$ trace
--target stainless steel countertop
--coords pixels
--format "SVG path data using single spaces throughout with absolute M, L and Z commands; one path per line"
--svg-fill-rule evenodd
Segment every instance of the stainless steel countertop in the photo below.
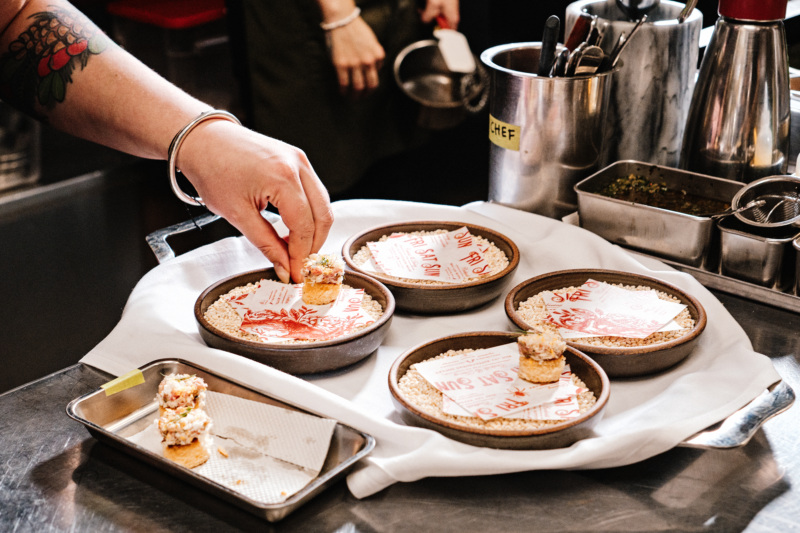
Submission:
M 542 531 L 742 531 L 763 532 L 800 530 L 800 409 L 796 405 L 768 422 L 746 446 L 727 450 L 676 449 L 632 466 L 594 471 L 541 471 L 483 477 L 433 478 L 411 483 L 398 483 L 369 498 L 357 501 L 341 482 L 281 522 L 269 524 L 93 439 L 82 425 L 65 416 L 66 403 L 108 381 L 109 375 L 79 364 L 0 395 L 0 531 L 217 531 L 240 530 L 278 531 Z M 800 315 L 723 294 L 717 296 L 747 331 L 757 351 L 769 355 L 783 378 L 794 390 L 800 390 Z

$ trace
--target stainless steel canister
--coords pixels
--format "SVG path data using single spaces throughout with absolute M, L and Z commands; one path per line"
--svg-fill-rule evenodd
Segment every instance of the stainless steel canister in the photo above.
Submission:
M 35 120 L 3 102 L 0 102 L 0 191 L 23 185 L 29 185 L 38 181 L 40 177 L 41 161 L 41 135 L 40 124 Z
M 567 77 L 540 77 L 535 74 L 538 67 L 541 42 L 502 44 L 485 50 L 480 58 L 490 71 L 489 116 L 490 158 L 489 200 L 546 216 L 558 218 L 577 210 L 577 198 L 573 187 L 578 182 L 606 164 L 606 140 L 608 136 L 606 120 L 610 90 L 616 70 L 589 76 Z
M 610 126 L 607 134 L 614 140 L 609 148 L 610 161 L 633 160 L 674 167 L 678 166 L 685 124 L 689 111 L 699 56 L 699 44 L 703 15 L 698 9 L 693 10 L 685 22 L 679 24 L 677 18 L 683 8 L 684 3 L 662 0 L 657 7 L 647 12 L 648 19 L 627 44 L 620 56 L 620 67 L 612 89 L 608 121 Z M 598 26 L 602 32 L 601 48 L 611 51 L 621 34 L 629 35 L 636 24 L 626 17 L 612 0 L 581 0 L 567 6 L 565 27 L 568 34 L 582 10 L 598 17 Z

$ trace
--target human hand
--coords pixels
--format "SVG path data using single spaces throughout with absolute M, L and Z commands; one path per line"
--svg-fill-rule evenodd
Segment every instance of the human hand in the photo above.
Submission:
M 460 21 L 459 0 L 427 0 L 425 9 L 421 11 L 420 19 L 424 23 L 429 23 L 433 21 L 440 15 L 448 22 L 449 29 L 456 30 Z
M 280 279 L 285 282 L 302 280 L 301 269 L 303 261 L 310 253 L 319 251 L 326 239 L 333 221 L 328 194 L 303 152 L 297 148 L 227 121 L 215 120 L 201 124 L 187 136 L 178 153 L 177 166 L 192 183 L 209 210 L 222 216 L 235 227 L 272 262 Z M 289 229 L 289 236 L 284 241 L 260 213 L 271 203 L 277 208 L 284 223 Z
M 384 50 L 371 28 L 361 17 L 357 17 L 354 21 L 346 25 L 326 32 L 331 58 L 337 74 L 340 90 L 344 94 L 348 94 L 354 97 L 358 97 L 377 88 L 379 84 L 378 72 L 382 66 L 385 55 Z

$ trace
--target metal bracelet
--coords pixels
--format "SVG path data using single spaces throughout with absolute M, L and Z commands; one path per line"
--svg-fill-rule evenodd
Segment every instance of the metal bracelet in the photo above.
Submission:
M 194 197 L 184 192 L 179 186 L 177 182 L 177 172 L 176 163 L 178 151 L 186 136 L 197 126 L 206 120 L 217 119 L 224 119 L 235 123 L 241 125 L 241 122 L 232 114 L 226 111 L 220 110 L 211 110 L 202 113 L 190 122 L 177 133 L 171 142 L 168 151 L 168 168 L 171 188 L 175 195 L 182 201 L 190 205 L 199 206 L 205 205 L 200 197 Z
M 343 27 L 349 24 L 359 17 L 361 11 L 359 7 L 355 7 L 351 13 L 345 17 L 339 20 L 327 23 L 324 22 L 319 25 L 325 32 L 330 31 L 339 28 Z

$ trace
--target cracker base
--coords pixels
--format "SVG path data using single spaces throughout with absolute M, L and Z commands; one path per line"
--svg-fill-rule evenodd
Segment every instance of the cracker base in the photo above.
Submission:
M 164 457 L 190 469 L 197 467 L 203 464 L 209 459 L 209 455 L 205 447 L 201 444 L 199 440 L 195 439 L 192 443 L 185 445 L 169 445 L 164 447 Z
M 341 284 L 327 283 L 313 283 L 305 282 L 303 286 L 302 295 L 303 302 L 310 305 L 326 305 L 335 301 L 341 288 Z
M 554 359 L 540 361 L 524 356 L 520 356 L 518 374 L 520 378 L 533 383 L 553 383 L 559 380 L 565 364 L 565 356 Z

